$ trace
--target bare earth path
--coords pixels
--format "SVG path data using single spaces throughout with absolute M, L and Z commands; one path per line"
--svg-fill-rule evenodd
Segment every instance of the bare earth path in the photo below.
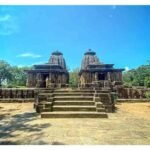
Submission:
M 64 144 L 64 145 L 69 144 L 92 144 L 90 145 L 97 144 L 150 144 L 150 103 L 119 103 L 115 106 L 117 106 L 117 112 L 109 114 L 109 119 L 41 119 L 39 115 L 35 113 L 32 103 L 0 103 L 0 144 L 51 144 L 55 145 Z

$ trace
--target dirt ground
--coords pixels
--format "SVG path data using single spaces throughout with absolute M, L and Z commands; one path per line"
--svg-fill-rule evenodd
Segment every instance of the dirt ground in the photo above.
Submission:
M 142 144 L 140 145 L 146 144 L 150 144 L 150 103 L 119 103 L 116 105 L 117 109 L 115 113 L 110 113 L 108 119 L 93 119 L 95 118 L 89 119 L 85 118 L 81 119 L 76 118 L 68 119 L 41 119 L 39 115 L 34 111 L 32 103 L 0 103 L 0 144 L 6 145 L 15 144 L 41 145 L 45 144 L 60 145 L 83 145 L 106 144 Z

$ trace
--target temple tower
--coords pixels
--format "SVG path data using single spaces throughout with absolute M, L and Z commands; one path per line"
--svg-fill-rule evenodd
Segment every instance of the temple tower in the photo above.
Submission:
M 48 63 L 44 64 L 40 64 L 36 65 L 33 66 L 33 69 L 29 70 L 24 70 L 26 71 L 28 75 L 27 80 L 27 87 L 47 88 L 59 88 L 68 86 L 69 80 L 69 74 L 67 70 L 65 60 L 62 53 L 58 51 L 54 51 L 56 52 L 53 52 L 49 59 Z
M 81 68 L 79 74 L 79 86 L 84 88 L 85 87 L 96 87 L 94 86 L 102 87 L 106 87 L 111 88 L 112 85 L 117 83 L 118 84 L 122 84 L 122 71 L 125 69 L 115 69 L 113 68 L 114 64 L 105 64 L 101 63 L 96 55 L 96 53 L 90 49 L 84 54 L 84 57 L 81 64 Z

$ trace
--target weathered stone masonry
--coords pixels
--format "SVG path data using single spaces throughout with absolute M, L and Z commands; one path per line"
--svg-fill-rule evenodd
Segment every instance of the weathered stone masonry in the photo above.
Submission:
M 113 88 L 110 86 L 115 86 L 115 84 L 116 84 L 122 85 L 122 71 L 125 69 L 117 69 L 113 68 L 114 64 L 105 64 L 101 63 L 96 55 L 96 53 L 90 50 L 88 50 L 84 55 L 84 57 L 82 61 L 80 73 L 79 71 L 79 87 L 82 88 L 94 87 L 98 86 L 100 88 Z
M 24 70 L 26 71 L 28 76 L 27 79 L 27 87 L 45 88 L 58 88 L 67 87 L 69 82 L 69 74 L 67 70 L 65 60 L 62 53 L 58 51 L 54 52 L 53 52 L 50 58 L 48 63 L 44 64 L 36 65 L 34 65 L 33 69 L 29 70 Z

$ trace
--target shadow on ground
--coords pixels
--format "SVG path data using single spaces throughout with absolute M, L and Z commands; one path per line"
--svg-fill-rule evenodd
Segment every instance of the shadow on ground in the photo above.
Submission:
M 3 107 L 0 107 L 0 109 L 3 109 Z
M 52 125 L 48 123 L 42 124 L 33 124 L 35 125 L 29 124 L 29 123 L 33 121 L 38 119 L 39 115 L 37 113 L 33 112 L 25 112 L 27 113 L 19 114 L 15 115 L 8 118 L 7 116 L 11 114 L 6 114 L 0 115 L 0 119 L 3 119 L 0 126 L 0 145 L 8 145 L 23 144 L 19 141 L 16 141 L 16 139 L 19 139 L 21 134 L 20 131 L 24 132 L 28 134 L 36 133 L 36 137 L 38 132 L 38 136 L 37 138 L 41 139 L 42 133 L 42 129 L 46 128 L 51 126 Z M 27 142 L 27 141 L 30 142 L 32 140 L 30 136 L 29 138 L 24 140 Z M 47 144 L 44 142 L 39 140 L 40 144 Z M 19 131 L 18 134 L 14 133 L 15 131 Z M 13 138 L 13 141 L 9 140 L 9 138 Z M 15 139 L 15 143 L 14 141 Z
M 64 145 L 66 144 L 59 142 L 56 141 L 52 142 L 52 145 Z
M 4 119 L 10 115 L 10 113 L 6 113 L 4 114 L 0 114 L 0 120 Z
M 0 142 L 0 145 L 17 145 L 17 143 L 16 142 L 8 141 L 2 141 L 4 142 Z

